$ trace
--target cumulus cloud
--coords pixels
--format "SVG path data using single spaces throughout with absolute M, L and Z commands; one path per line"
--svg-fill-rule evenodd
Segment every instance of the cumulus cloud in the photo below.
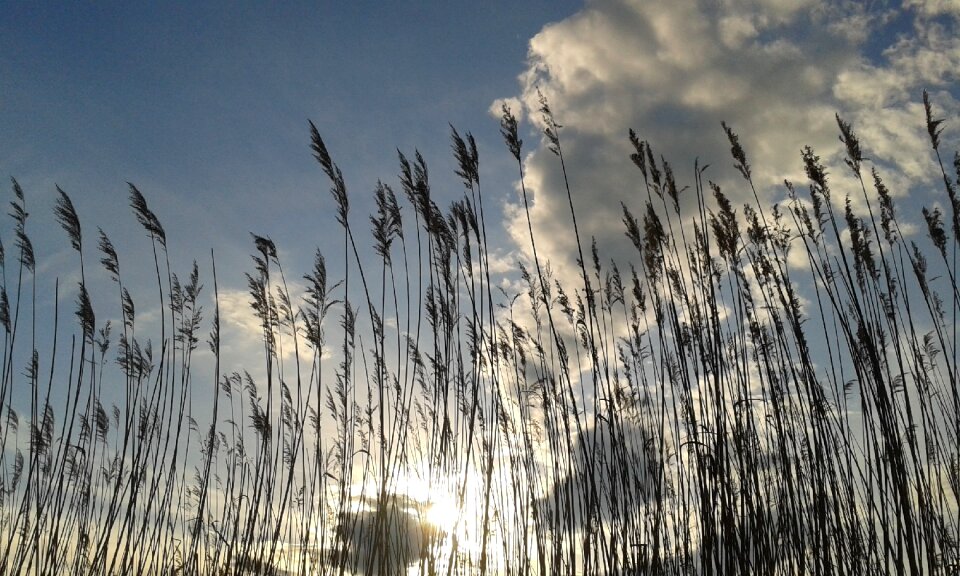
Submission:
M 724 120 L 739 134 L 765 202 L 784 198 L 783 179 L 805 182 L 799 151 L 809 144 L 823 157 L 836 180 L 845 175 L 834 113 L 852 122 L 863 140 L 866 155 L 877 164 L 894 194 L 903 196 L 934 182 L 919 96 L 926 87 L 945 117 L 960 110 L 952 92 L 960 65 L 960 35 L 956 34 L 957 3 L 944 0 L 912 3 L 900 9 L 867 9 L 855 2 L 748 0 L 652 2 L 625 0 L 594 0 L 575 16 L 546 27 L 530 41 L 529 66 L 519 78 L 521 89 L 515 97 L 536 129 L 544 128 L 538 109 L 540 92 L 547 98 L 556 119 L 584 250 L 595 236 L 604 256 L 624 260 L 628 254 L 620 218 L 620 202 L 641 212 L 645 196 L 639 171 L 631 163 L 627 129 L 632 128 L 672 165 L 680 185 L 692 185 L 694 160 L 711 165 L 705 177 L 722 185 L 737 207 L 753 197 L 732 166 L 728 143 L 720 125 Z M 576 257 L 576 246 L 560 163 L 544 141 L 525 136 L 525 185 L 532 201 L 531 216 L 541 258 L 552 260 L 554 267 L 569 274 Z M 519 201 L 507 209 L 508 227 L 515 246 L 530 253 L 525 211 Z M 879 37 L 890 39 L 877 48 Z

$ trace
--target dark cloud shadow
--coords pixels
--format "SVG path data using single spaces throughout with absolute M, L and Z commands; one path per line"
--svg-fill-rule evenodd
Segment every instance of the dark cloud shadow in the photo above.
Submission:
M 429 557 L 441 534 L 440 529 L 427 521 L 424 515 L 424 504 L 404 495 L 391 495 L 381 501 L 371 498 L 361 500 L 363 508 L 345 513 L 340 517 L 337 528 L 338 539 L 343 545 L 343 550 L 332 555 L 331 559 L 345 566 L 348 572 L 360 575 L 373 574 L 396 575 L 405 574 L 407 567 Z

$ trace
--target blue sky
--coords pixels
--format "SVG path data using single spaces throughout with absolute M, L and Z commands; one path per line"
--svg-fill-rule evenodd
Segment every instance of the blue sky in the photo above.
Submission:
M 50 212 L 54 181 L 70 193 L 86 226 L 101 225 L 121 245 L 123 235 L 137 232 L 126 209 L 127 180 L 139 186 L 170 231 L 173 246 L 201 259 L 211 247 L 231 257 L 246 253 L 250 231 L 273 236 L 281 248 L 297 252 L 297 262 L 308 266 L 314 245 L 325 242 L 318 230 L 329 229 L 327 183 L 309 153 L 308 117 L 318 125 L 346 176 L 359 211 L 380 177 L 389 182 L 397 173 L 396 150 L 425 152 L 438 182 L 453 184 L 448 123 L 477 134 L 486 150 L 499 145 L 498 124 L 486 111 L 494 99 L 516 92 L 516 77 L 523 69 L 529 40 L 545 23 L 567 17 L 579 8 L 576 2 L 535 1 L 523 3 L 430 2 L 426 3 L 335 2 L 291 4 L 272 11 L 251 4 L 213 3 L 80 5 L 9 3 L 0 29 L 0 171 L 21 181 L 36 212 Z M 459 188 L 446 191 L 451 199 Z

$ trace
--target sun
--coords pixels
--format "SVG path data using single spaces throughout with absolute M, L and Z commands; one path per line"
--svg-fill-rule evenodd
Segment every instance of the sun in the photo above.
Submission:
M 396 478 L 395 490 L 417 502 L 417 514 L 422 522 L 437 530 L 442 539 L 447 539 L 456 534 L 460 548 L 472 548 L 474 531 L 472 527 L 478 514 L 475 503 L 479 494 L 479 478 L 472 474 L 464 478 L 434 478 L 431 482 L 422 476 L 407 475 Z M 463 498 L 459 497 L 462 490 Z
M 455 531 L 458 520 L 461 515 L 461 511 L 456 502 L 456 499 L 447 494 L 439 494 L 426 501 L 426 507 L 424 517 L 425 521 L 444 533 L 448 534 Z

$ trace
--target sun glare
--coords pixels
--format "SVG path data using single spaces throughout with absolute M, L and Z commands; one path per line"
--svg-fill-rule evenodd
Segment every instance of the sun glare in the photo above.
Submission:
M 453 534 L 457 535 L 458 546 L 462 549 L 475 547 L 473 525 L 478 513 L 475 504 L 480 488 L 480 480 L 476 475 L 470 474 L 465 478 L 439 478 L 432 481 L 424 480 L 425 476 L 405 475 L 396 479 L 395 492 L 407 496 L 418 504 L 418 513 L 422 521 L 437 529 L 444 540 Z M 464 490 L 463 505 L 458 504 L 461 485 Z
M 450 533 L 455 529 L 460 511 L 456 503 L 456 499 L 445 494 L 427 501 L 427 505 L 425 513 L 425 520 L 432 525 L 440 530 L 444 533 Z

